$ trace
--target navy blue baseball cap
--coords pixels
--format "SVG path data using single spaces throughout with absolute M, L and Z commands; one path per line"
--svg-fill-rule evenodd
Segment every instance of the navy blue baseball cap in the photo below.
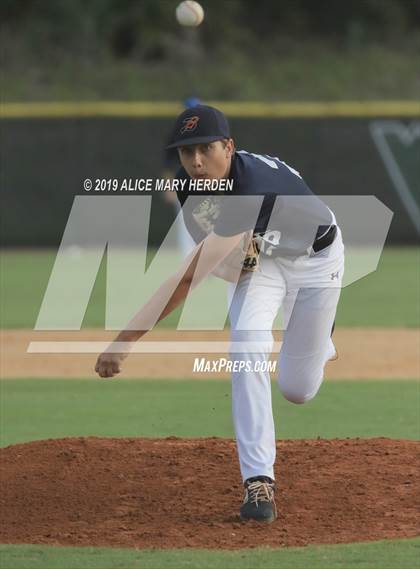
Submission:
M 229 124 L 224 114 L 216 108 L 204 105 L 199 105 L 187 109 L 178 116 L 171 138 L 171 143 L 165 148 L 169 149 L 181 146 L 211 142 L 228 138 L 231 138 Z

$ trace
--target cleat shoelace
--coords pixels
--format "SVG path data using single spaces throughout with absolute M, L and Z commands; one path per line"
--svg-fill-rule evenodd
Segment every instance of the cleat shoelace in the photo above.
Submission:
M 246 494 L 245 498 L 244 503 L 250 501 L 251 503 L 255 503 L 258 508 L 258 502 L 269 502 L 273 501 L 273 496 L 274 492 L 271 485 L 267 483 L 259 481 L 256 481 L 249 484 L 246 489 Z

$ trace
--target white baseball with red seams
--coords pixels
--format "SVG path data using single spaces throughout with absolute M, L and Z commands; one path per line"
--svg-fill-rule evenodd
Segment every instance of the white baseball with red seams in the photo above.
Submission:
M 199 26 L 202 22 L 204 18 L 204 11 L 201 5 L 197 2 L 193 0 L 185 0 L 178 5 L 176 9 L 176 16 L 177 20 L 181 25 L 185 26 L 194 27 Z

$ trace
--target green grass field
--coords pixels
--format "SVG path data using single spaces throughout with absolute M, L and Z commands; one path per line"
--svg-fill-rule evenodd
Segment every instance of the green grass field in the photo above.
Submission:
M 343 289 L 337 315 L 337 326 L 388 326 L 415 327 L 419 325 L 419 310 L 418 293 L 420 280 L 419 275 L 419 251 L 414 248 L 385 248 L 376 271 L 357 282 Z M 18 252 L 3 251 L 0 258 L 1 264 L 1 328 L 33 328 L 55 259 L 55 252 L 48 251 Z M 83 323 L 84 327 L 104 327 L 105 293 L 105 263 L 103 262 L 96 281 Z M 179 316 L 178 310 L 160 324 L 170 328 L 175 325 Z
M 3 569 L 189 569 L 253 569 L 257 568 L 268 569 L 323 569 L 327 568 L 342 569 L 417 569 L 420 552 L 420 539 L 411 539 L 343 545 L 317 546 L 271 550 L 259 548 L 250 550 L 232 551 L 188 550 L 142 550 L 95 548 L 56 548 L 41 546 L 22 546 L 8 545 L 0 546 L 0 557 Z
M 192 437 L 232 437 L 230 382 L 221 380 L 101 380 L 97 379 L 75 380 L 5 380 L 1 382 L 2 415 L 1 446 L 38 439 L 91 435 L 114 437 L 164 437 L 169 436 Z M 286 402 L 273 382 L 273 405 L 278 438 L 316 438 L 375 437 L 379 436 L 416 439 L 419 434 L 419 387 L 415 381 L 330 381 L 326 380 L 318 396 L 302 407 Z

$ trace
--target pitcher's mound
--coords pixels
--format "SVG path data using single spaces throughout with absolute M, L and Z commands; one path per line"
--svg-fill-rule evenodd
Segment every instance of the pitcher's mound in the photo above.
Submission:
M 277 446 L 277 496 L 278 520 L 269 526 L 240 522 L 238 512 L 243 495 L 234 441 L 222 439 L 107 439 L 90 437 L 84 438 L 41 441 L 8 447 L 0 451 L 1 471 L 1 504 L 2 520 L 0 541 L 4 543 L 38 543 L 60 545 L 118 546 L 144 548 L 237 548 L 267 546 L 275 547 L 321 543 L 334 543 L 417 536 L 419 532 L 418 505 L 420 493 L 417 477 L 419 470 L 419 444 L 413 441 L 380 439 L 316 440 L 280 441 Z

